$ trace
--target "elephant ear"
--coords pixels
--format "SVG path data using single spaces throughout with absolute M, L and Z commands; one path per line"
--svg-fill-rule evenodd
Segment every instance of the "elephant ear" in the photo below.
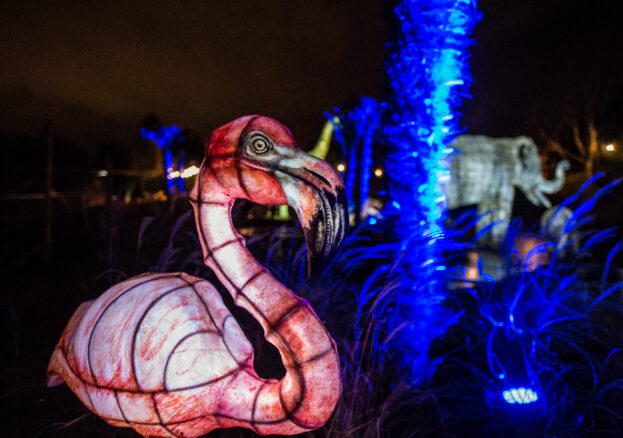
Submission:
M 524 143 L 519 144 L 518 156 L 524 170 L 527 166 L 527 150 L 525 150 L 529 147 Z
M 521 164 L 524 170 L 528 169 L 534 165 L 533 161 L 534 161 L 533 157 L 539 154 L 535 145 L 528 141 L 525 137 L 521 137 L 521 141 L 518 148 L 518 157 Z
M 514 145 L 514 152 L 511 159 L 513 160 L 512 166 L 513 170 L 512 181 L 515 186 L 525 192 L 530 189 L 530 183 L 529 179 L 530 171 L 530 146 L 523 136 L 515 139 Z M 525 195 L 531 200 L 530 195 Z
M 542 174 L 541 164 L 537 147 L 529 137 L 521 137 L 517 152 L 517 156 L 520 166 L 515 167 L 519 170 L 520 174 L 516 176 L 516 184 L 522 191 L 528 200 L 534 205 L 538 206 L 551 207 L 550 201 L 543 195 L 542 188 L 547 186 L 548 181 L 545 181 Z

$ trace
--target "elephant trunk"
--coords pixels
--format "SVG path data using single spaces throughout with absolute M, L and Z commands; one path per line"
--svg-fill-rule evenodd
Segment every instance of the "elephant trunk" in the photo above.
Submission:
M 554 179 L 550 181 L 543 178 L 541 180 L 537 186 L 537 190 L 539 190 L 544 193 L 550 194 L 558 192 L 564 184 L 565 180 L 565 173 L 569 168 L 569 161 L 561 161 L 556 166 Z
M 564 184 L 565 178 L 565 173 L 569 168 L 569 163 L 566 161 L 561 161 L 556 166 L 554 179 L 550 180 L 544 179 L 542 175 L 539 175 L 538 179 L 534 185 L 528 190 L 523 190 L 525 195 L 531 203 L 537 206 L 543 206 L 547 208 L 551 207 L 550 201 L 545 197 L 544 193 L 551 194 L 559 191 Z

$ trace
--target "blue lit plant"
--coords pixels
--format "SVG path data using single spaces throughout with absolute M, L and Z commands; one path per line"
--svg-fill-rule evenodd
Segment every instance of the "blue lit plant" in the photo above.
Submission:
M 446 244 L 443 225 L 445 202 L 442 186 L 450 177 L 446 159 L 451 150 L 447 146 L 458 132 L 458 108 L 470 82 L 467 48 L 472 44 L 469 34 L 480 17 L 474 0 L 403 0 L 397 2 L 393 10 L 395 35 L 388 47 L 387 77 L 391 92 L 387 103 L 378 104 L 370 99 L 362 99 L 360 105 L 350 112 L 338 115 L 344 132 L 336 132 L 343 144 L 355 143 L 345 153 L 348 157 L 347 189 L 355 187 L 355 174 L 359 171 L 362 188 L 360 200 L 350 201 L 357 213 L 368 192 L 369 166 L 365 164 L 372 142 L 383 143 L 390 151 L 386 163 L 386 172 L 389 178 L 389 199 L 383 214 L 393 218 L 383 226 L 391 229 L 389 241 L 396 243 L 386 250 L 396 262 L 388 272 L 383 265 L 373 271 L 368 287 L 391 272 L 393 278 L 400 278 L 393 293 L 393 317 L 400 329 L 394 333 L 392 341 L 402 354 L 403 365 L 411 369 L 410 383 L 423 384 L 434 370 L 435 364 L 428 359 L 427 351 L 432 340 L 443 332 L 457 317 L 442 305 L 446 297 L 441 279 L 446 270 L 443 254 Z M 356 158 L 359 149 L 363 158 L 361 167 Z
M 145 128 L 140 128 L 140 134 L 142 138 L 155 143 L 158 147 L 164 151 L 164 168 L 167 181 L 168 193 L 172 194 L 174 190 L 176 179 L 177 181 L 177 188 L 178 192 L 182 192 L 184 188 L 184 182 L 180 175 L 184 168 L 184 155 L 183 151 L 178 151 L 177 156 L 177 160 L 174 159 L 173 147 L 178 140 L 178 136 L 183 135 L 183 131 L 176 125 L 172 125 L 169 127 L 162 126 L 160 129 L 152 130 Z M 172 173 L 177 171 L 177 174 Z
M 358 224 L 366 216 L 365 207 L 369 197 L 370 189 L 371 170 L 373 165 L 373 145 L 381 140 L 381 121 L 386 105 L 368 97 L 359 97 L 351 110 L 345 111 L 335 110 L 335 114 L 328 116 L 332 120 L 338 120 L 340 123 L 334 123 L 334 137 L 341 148 L 342 156 L 346 157 L 346 170 L 344 179 L 349 206 L 349 213 L 351 217 L 351 224 Z
M 472 428 L 483 434 L 509 433 L 513 436 L 576 436 L 593 433 L 597 430 L 620 431 L 623 408 L 616 400 L 623 400 L 623 334 L 620 325 L 623 315 L 621 295 L 623 275 L 612 266 L 613 259 L 623 250 L 623 241 L 616 243 L 608 253 L 603 264 L 593 253 L 602 249 L 605 242 L 615 234 L 613 229 L 587 232 L 595 202 L 620 181 L 607 184 L 581 203 L 581 195 L 593 181 L 589 181 L 579 192 L 565 201 L 561 206 L 575 206 L 563 232 L 582 236 L 577 250 L 571 249 L 573 242 L 547 242 L 533 248 L 522 261 L 507 257 L 506 278 L 496 281 L 481 271 L 480 280 L 461 286 L 456 283 L 450 300 L 462 314 L 460 321 L 435 348 L 444 361 L 435 377 L 436 392 L 450 425 L 463 429 Z M 549 263 L 536 268 L 528 261 L 540 253 L 548 253 Z
M 399 334 L 400 342 L 410 346 L 412 355 L 405 360 L 412 365 L 412 382 L 424 381 L 435 367 L 426 354 L 430 342 L 443 331 L 446 325 L 439 322 L 452 320 L 452 314 L 441 305 L 447 299 L 442 285 L 435 281 L 438 272 L 447 269 L 442 254 L 444 246 L 440 243 L 444 237 L 443 212 L 446 206 L 442 186 L 450 177 L 446 159 L 452 150 L 447 146 L 458 132 L 458 109 L 471 81 L 467 50 L 473 41 L 468 37 L 480 17 L 474 0 L 401 0 L 394 9 L 396 34 L 389 48 L 387 75 L 391 90 L 383 136 L 391 151 L 387 159 L 386 170 L 390 178 L 390 207 L 397 219 L 395 229 L 401 246 L 400 251 L 406 274 L 401 282 L 398 303 L 409 326 Z M 414 251 L 412 247 L 424 235 L 431 241 L 420 251 Z

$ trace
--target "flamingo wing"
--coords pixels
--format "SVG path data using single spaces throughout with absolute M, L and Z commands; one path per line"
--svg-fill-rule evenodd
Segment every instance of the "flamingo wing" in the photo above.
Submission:
M 253 349 L 213 286 L 206 281 L 181 273 L 171 274 L 148 274 L 132 278 L 111 288 L 96 300 L 82 305 L 71 319 L 57 347 L 49 368 L 49 380 L 52 384 L 60 382 L 59 375 L 92 411 L 113 425 L 133 427 L 142 434 L 153 434 L 143 429 L 205 416 L 213 414 L 227 381 L 243 369 L 252 369 Z M 192 392 L 199 389 L 204 397 L 209 386 L 211 399 L 197 404 Z M 193 401 L 194 407 L 190 410 L 188 401 Z

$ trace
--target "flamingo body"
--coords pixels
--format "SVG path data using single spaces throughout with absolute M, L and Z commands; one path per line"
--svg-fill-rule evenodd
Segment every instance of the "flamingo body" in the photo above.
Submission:
M 54 354 L 53 367 L 72 388 L 87 407 L 113 425 L 134 427 L 142 435 L 165 436 L 198 436 L 218 427 L 218 416 L 228 414 L 218 409 L 223 403 L 224 388 L 244 380 L 246 372 L 256 378 L 252 367 L 253 349 L 213 286 L 206 281 L 184 274 L 149 274 L 130 279 L 111 288 L 96 300 L 82 306 L 72 318 Z M 247 416 L 236 420 L 253 423 L 252 412 Z

